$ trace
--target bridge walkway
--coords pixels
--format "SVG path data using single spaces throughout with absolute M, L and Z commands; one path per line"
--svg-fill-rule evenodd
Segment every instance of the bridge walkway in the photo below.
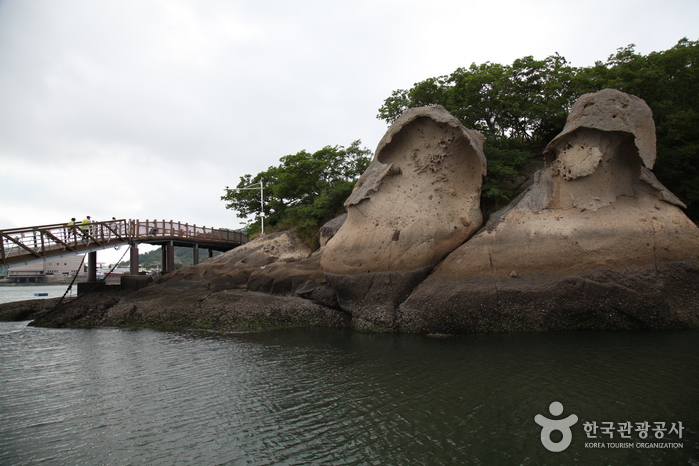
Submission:
M 136 250 L 139 242 L 167 247 L 171 250 L 175 246 L 203 247 L 212 250 L 227 251 L 248 242 L 248 236 L 234 230 L 210 228 L 171 221 L 121 219 L 83 224 L 56 224 L 0 230 L 0 264 L 24 264 L 49 258 L 90 252 L 126 244 Z

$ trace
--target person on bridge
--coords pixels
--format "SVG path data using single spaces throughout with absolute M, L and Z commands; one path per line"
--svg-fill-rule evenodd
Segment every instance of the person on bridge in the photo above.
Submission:
M 86 237 L 88 237 L 89 231 L 91 224 L 91 218 L 92 217 L 88 216 L 86 218 L 82 220 L 80 228 L 82 230 L 82 234 Z
M 120 232 L 119 224 L 117 221 L 116 217 L 112 217 L 111 223 L 109 225 L 107 235 L 109 241 L 112 237 L 112 233 L 118 236 Z
M 77 237 L 76 230 L 75 226 L 76 218 L 71 218 L 71 220 L 67 225 L 67 231 L 66 236 L 69 241 L 72 235 L 73 236 Z

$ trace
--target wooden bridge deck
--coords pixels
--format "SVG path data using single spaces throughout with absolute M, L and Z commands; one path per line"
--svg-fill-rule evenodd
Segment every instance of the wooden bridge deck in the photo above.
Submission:
M 0 230 L 0 264 L 13 264 L 43 259 L 55 256 L 61 256 L 126 244 L 144 243 L 158 245 L 194 246 L 222 251 L 227 251 L 247 242 L 248 236 L 233 230 L 202 227 L 181 222 L 149 220 L 144 221 L 122 219 L 99 222 L 93 222 L 87 225 L 78 223 L 74 225 L 58 224 Z

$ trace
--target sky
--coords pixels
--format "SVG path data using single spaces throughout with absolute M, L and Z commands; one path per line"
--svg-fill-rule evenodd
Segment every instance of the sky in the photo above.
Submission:
M 95 221 L 115 218 L 172 220 L 218 228 L 238 228 L 246 224 L 220 200 L 226 186 L 235 186 L 244 174 L 256 174 L 278 164 L 281 157 L 304 150 L 313 152 L 325 146 L 348 146 L 357 139 L 373 152 L 388 126 L 375 115 L 393 90 L 410 88 L 416 82 L 484 62 L 511 64 L 515 59 L 530 55 L 540 59 L 558 52 L 574 66 L 589 66 L 631 43 L 642 54 L 669 49 L 683 37 L 699 40 L 699 3 L 695 0 L 589 0 L 585 2 L 562 0 L 495 0 L 477 2 L 469 0 L 244 0 L 0 0 L 0 229 L 60 223 L 90 215 Z

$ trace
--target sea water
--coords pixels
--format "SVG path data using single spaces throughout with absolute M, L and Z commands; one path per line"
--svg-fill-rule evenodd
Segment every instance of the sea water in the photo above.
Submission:
M 61 297 L 68 291 L 67 296 L 76 296 L 77 292 L 77 285 L 73 285 L 70 291 L 67 284 L 56 285 L 45 285 L 41 284 L 31 285 L 20 284 L 16 285 L 0 285 L 0 304 L 11 302 L 38 299 L 43 299 Z M 46 296 L 35 296 L 38 294 L 49 294 Z
M 421 464 L 699 464 L 699 331 L 622 332 L 558 332 L 478 335 L 444 338 L 410 335 L 363 334 L 339 329 L 296 329 L 251 333 L 163 332 L 148 330 L 98 329 L 89 330 L 33 328 L 22 322 L 0 323 L 0 464 Z M 554 421 L 575 417 L 569 446 L 555 453 L 544 446 L 546 438 L 560 446 L 565 434 L 555 430 L 542 437 L 543 427 L 534 420 L 538 415 Z M 561 405 L 563 413 L 550 412 L 554 401 Z

